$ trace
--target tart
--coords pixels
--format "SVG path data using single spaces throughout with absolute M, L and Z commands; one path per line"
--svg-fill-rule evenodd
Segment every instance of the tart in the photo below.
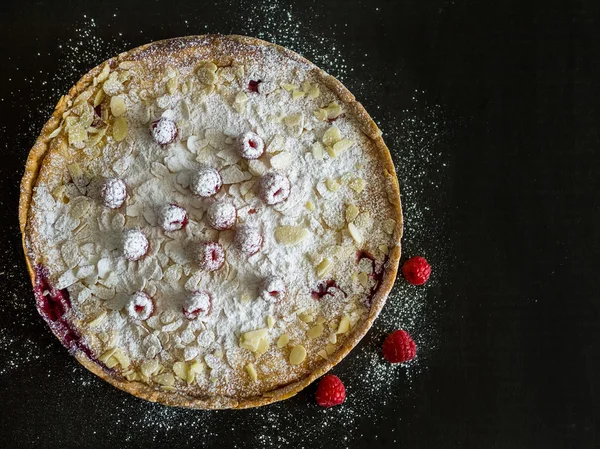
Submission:
M 383 306 L 397 274 L 402 226 L 399 190 L 394 167 L 377 125 L 341 83 L 292 51 L 248 37 L 207 35 L 159 41 L 125 52 L 91 70 L 59 102 L 30 153 L 21 186 L 19 216 L 27 265 L 33 284 L 37 309 L 59 340 L 89 370 L 119 388 L 141 398 L 174 406 L 211 409 L 255 407 L 291 397 L 340 361 L 367 332 Z

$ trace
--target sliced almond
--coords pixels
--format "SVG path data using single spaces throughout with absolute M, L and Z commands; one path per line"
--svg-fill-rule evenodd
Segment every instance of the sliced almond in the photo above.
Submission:
M 281 83 L 281 87 L 287 91 L 290 92 L 294 91 L 298 89 L 298 86 L 294 84 L 288 83 Z
M 130 363 L 130 359 L 121 349 L 117 349 L 113 354 L 113 356 L 118 362 L 122 369 L 125 369 L 129 367 Z
M 325 108 L 327 112 L 327 118 L 330 119 L 334 119 L 338 117 L 342 113 L 342 109 L 340 105 L 339 104 L 335 102 L 331 102 L 327 107 L 328 108 Z
M 324 326 L 322 324 L 318 324 L 309 329 L 307 333 L 308 338 L 313 339 L 315 339 L 321 336 L 324 330 Z
M 313 110 L 313 114 L 318 120 L 322 121 L 326 121 L 328 117 L 327 110 L 321 108 L 314 111 Z
M 260 341 L 266 339 L 268 332 L 268 328 L 264 328 L 256 330 L 247 332 L 242 335 L 240 343 L 240 347 L 256 352 L 260 344 Z
M 318 355 L 325 360 L 328 360 L 328 355 L 325 349 L 318 351 Z
M 113 355 L 117 349 L 118 348 L 113 348 L 104 352 L 98 359 L 101 362 L 106 364 L 107 362 Z
M 245 367 L 245 369 L 248 374 L 253 381 L 257 381 L 258 377 L 257 372 L 254 365 L 252 363 L 248 363 Z
M 115 141 L 119 142 L 125 139 L 127 135 L 128 129 L 128 124 L 126 120 L 122 117 L 116 117 L 113 123 L 112 135 Z
M 396 226 L 396 221 L 393 219 L 387 219 L 382 222 L 382 229 L 388 234 L 393 234 Z
M 359 212 L 359 210 L 357 206 L 353 204 L 351 204 L 347 206 L 345 216 L 346 214 L 346 220 L 347 222 L 351 222 L 358 216 Z
M 381 245 L 379 245 L 379 249 L 382 253 L 386 255 L 389 254 L 389 249 L 387 245 L 383 244 Z
M 333 144 L 333 151 L 335 152 L 336 156 L 350 148 L 354 145 L 354 142 L 350 140 L 346 139 L 343 139 L 338 141 Z
M 316 142 L 312 144 L 311 149 L 312 154 L 315 159 L 315 160 L 319 161 L 323 160 L 324 154 L 324 150 L 323 146 L 320 142 Z
M 365 272 L 360 272 L 357 277 L 360 284 L 364 287 L 368 287 L 369 281 L 368 274 Z
M 188 365 L 184 362 L 182 362 L 178 361 L 173 364 L 173 371 L 177 377 L 184 381 L 187 381 L 188 375 Z
M 332 332 L 329 337 L 328 341 L 332 344 L 336 344 L 337 342 L 337 334 L 334 332 Z
M 106 311 L 103 311 L 92 320 L 88 322 L 88 326 L 93 328 L 99 325 L 106 319 L 107 315 Z
M 283 151 L 270 158 L 270 163 L 273 168 L 277 170 L 283 170 L 287 168 L 291 165 L 292 161 L 292 154 L 286 151 Z
M 270 345 L 269 344 L 268 340 L 265 338 L 261 339 L 260 339 L 256 350 L 254 351 L 256 355 L 260 356 L 268 351 Z
M 317 275 L 319 278 L 323 278 L 325 276 L 330 272 L 333 267 L 333 262 L 330 258 L 326 257 L 319 264 L 316 268 L 317 270 Z
M 157 372 L 159 368 L 159 364 L 157 360 L 147 360 L 143 362 L 142 362 L 140 366 L 140 371 L 144 376 L 149 378 Z
M 178 82 L 175 76 L 174 78 L 171 78 L 167 81 L 166 86 L 167 92 L 172 95 L 177 91 L 178 87 Z
M 299 243 L 309 237 L 310 233 L 306 228 L 299 226 L 279 226 L 275 231 L 275 237 L 278 243 L 285 245 L 294 245 Z
M 158 375 L 154 377 L 154 381 L 164 386 L 171 387 L 174 385 L 175 381 L 173 374 L 169 373 L 164 373 Z
M 349 223 L 348 226 L 348 230 L 351 236 L 355 241 L 359 245 L 363 243 L 364 239 L 362 234 L 360 230 L 353 224 L 355 223 Z
M 328 355 L 332 355 L 335 351 L 335 347 L 331 344 L 329 344 L 325 346 L 325 350 Z
M 325 183 L 326 187 L 332 192 L 335 192 L 339 190 L 340 186 L 339 182 L 338 181 L 331 178 L 326 178 Z
M 115 96 L 111 97 L 110 104 L 111 113 L 116 117 L 120 117 L 121 116 L 126 112 L 127 108 L 126 109 L 126 104 L 123 97 L 120 95 Z
M 361 178 L 355 178 L 348 183 L 349 187 L 358 193 L 361 193 L 364 189 L 366 185 L 366 182 Z
M 292 99 L 295 100 L 302 98 L 306 95 L 306 93 L 298 90 L 294 90 L 292 93 Z
M 290 353 L 289 360 L 290 364 L 295 366 L 300 364 L 305 360 L 306 356 L 306 349 L 301 345 L 297 345 L 295 346 L 294 346 Z
M 336 332 L 338 334 L 343 334 L 347 332 L 350 328 L 350 319 L 348 315 L 344 315 L 341 319 L 338 328 Z
M 307 201 L 305 205 L 306 208 L 311 211 L 315 211 L 316 208 L 313 202 L 311 201 Z
M 290 336 L 286 333 L 285 333 L 281 335 L 277 341 L 277 347 L 281 349 L 282 348 L 286 346 L 289 342 L 290 340 Z
M 341 140 L 342 138 L 339 128 L 335 126 L 331 126 L 324 134 L 322 140 L 323 144 L 327 146 L 332 146 L 337 142 Z
M 275 322 L 274 318 L 270 315 L 268 315 L 266 321 L 267 319 L 267 327 L 271 329 L 272 328 L 273 328 Z

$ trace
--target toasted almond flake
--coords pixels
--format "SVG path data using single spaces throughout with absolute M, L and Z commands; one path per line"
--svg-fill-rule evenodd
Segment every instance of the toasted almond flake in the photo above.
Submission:
M 130 363 L 130 359 L 121 349 L 117 349 L 114 353 L 113 356 L 118 362 L 122 369 L 126 369 L 129 367 Z
M 248 363 L 245 367 L 245 369 L 248 374 L 253 381 L 257 381 L 258 377 L 257 372 L 254 365 L 252 363 Z
M 315 339 L 321 336 L 324 330 L 324 326 L 322 324 L 318 324 L 309 329 L 307 333 L 308 338 L 313 339 Z
M 173 364 L 173 371 L 177 377 L 184 381 L 187 381 L 188 375 L 188 367 L 186 363 L 184 362 L 178 361 Z
M 201 63 L 200 61 L 198 68 L 201 69 L 214 73 L 216 73 L 216 72 L 218 68 L 216 64 L 214 62 L 210 61 L 202 61 Z
M 339 190 L 340 185 L 338 181 L 331 178 L 326 178 L 325 183 L 326 187 L 332 192 L 335 192 Z
M 312 323 L 314 320 L 314 315 L 310 312 L 303 312 L 299 314 L 298 313 L 298 318 L 305 323 Z
M 172 78 L 171 78 L 167 81 L 166 86 L 167 92 L 172 95 L 177 91 L 178 87 L 178 82 L 176 78 L 174 77 Z
M 99 325 L 106 319 L 107 315 L 106 311 L 102 311 L 101 313 L 97 315 L 94 319 L 88 322 L 88 326 L 91 327 L 95 327 Z
M 307 93 L 308 97 L 312 99 L 318 98 L 320 94 L 320 90 L 318 86 L 317 85 L 313 85 L 308 89 Z
M 346 220 L 347 222 L 351 222 L 358 216 L 359 212 L 359 210 L 357 206 L 353 204 L 351 204 L 347 206 L 345 216 L 346 214 Z
M 327 119 L 327 110 L 325 109 L 321 109 L 321 108 L 314 111 L 313 110 L 313 114 L 318 120 L 322 121 L 326 121 Z
M 362 272 L 358 274 L 358 280 L 361 285 L 366 288 L 367 286 L 368 288 L 369 280 L 368 275 L 366 272 Z
M 396 221 L 393 219 L 387 219 L 382 222 L 382 229 L 388 234 L 393 234 L 396 226 Z
M 275 322 L 274 318 L 270 315 L 268 315 L 267 318 L 267 327 L 271 329 L 272 328 L 273 328 Z
M 339 104 L 335 102 L 331 102 L 327 107 L 326 109 L 327 113 L 327 118 L 329 119 L 333 119 L 338 117 L 342 113 L 342 109 L 340 105 Z
M 259 356 L 267 352 L 269 348 L 269 342 L 264 338 L 260 340 L 258 345 L 256 351 L 254 351 L 257 356 Z
M 213 72 L 210 67 L 205 66 L 198 69 L 197 76 L 200 82 L 206 84 L 204 85 L 212 86 L 217 83 L 218 78 L 215 72 L 216 68 Z
M 96 77 L 94 80 L 95 84 L 101 83 L 102 82 L 108 78 L 110 71 L 110 66 L 107 62 L 101 71 Z
M 62 129 L 62 126 L 58 126 L 48 137 L 48 139 L 51 139 L 55 137 L 59 134 Z
M 261 161 L 259 160 L 252 160 L 248 161 L 248 168 L 249 172 L 255 176 L 262 176 L 265 172 L 266 174 L 267 169 L 266 165 Z
M 323 160 L 324 154 L 324 150 L 323 146 L 320 142 L 316 142 L 311 145 L 311 150 L 312 154 L 315 159 L 315 160 L 319 161 Z
M 278 243 L 285 245 L 294 245 L 299 243 L 309 237 L 310 233 L 306 228 L 299 226 L 281 226 L 275 229 L 275 237 Z
M 149 378 L 157 372 L 159 368 L 159 364 L 157 360 L 147 360 L 143 362 L 142 362 L 140 366 L 140 371 L 144 376 Z
M 355 223 L 349 223 L 348 226 L 348 230 L 351 236 L 355 241 L 359 245 L 363 243 L 364 239 L 362 234 L 360 230 L 353 224 Z
M 295 346 L 294 346 L 290 353 L 289 360 L 290 364 L 295 366 L 300 364 L 305 360 L 306 356 L 306 349 L 301 345 L 297 345 Z
M 335 351 L 335 347 L 331 344 L 329 344 L 325 346 L 325 350 L 328 355 L 332 355 Z
M 372 220 L 369 211 L 363 211 L 358 215 L 354 221 L 355 225 L 359 228 L 365 229 L 371 227 L 372 223 Z
M 290 340 L 290 336 L 286 333 L 285 333 L 281 335 L 277 341 L 277 347 L 281 349 L 282 348 L 286 346 L 289 342 Z
M 119 364 L 119 361 L 114 357 L 110 357 L 105 363 L 105 364 L 107 367 L 107 368 L 111 369 L 115 367 Z
M 350 328 L 350 319 L 348 315 L 344 315 L 341 319 L 336 333 L 339 334 L 347 333 Z
M 273 168 L 279 170 L 283 170 L 287 168 L 291 165 L 292 161 L 292 154 L 286 151 L 283 151 L 270 158 L 270 163 Z
M 268 332 L 268 328 L 264 328 L 256 330 L 247 332 L 242 335 L 240 343 L 240 347 L 256 352 L 259 346 L 261 340 L 266 339 Z
M 117 349 L 118 348 L 111 348 L 103 353 L 98 359 L 101 362 L 106 364 L 107 362 L 113 355 Z
M 287 91 L 289 91 L 290 92 L 298 89 L 298 86 L 294 84 L 286 83 L 281 83 L 281 87 Z
M 366 185 L 366 182 L 361 178 L 355 178 L 348 183 L 349 187 L 358 193 L 361 193 L 364 189 Z
M 126 105 L 123 96 L 119 95 L 111 97 L 110 104 L 111 113 L 116 117 L 119 117 L 123 115 L 126 111 Z
M 379 249 L 382 253 L 386 255 L 389 254 L 389 249 L 387 245 L 383 244 L 381 245 L 379 245 Z
M 126 120 L 122 117 L 116 117 L 113 123 L 112 135 L 115 141 L 119 142 L 125 139 L 127 135 L 128 129 L 128 124 Z
M 295 100 L 302 98 L 306 95 L 306 93 L 298 90 L 294 90 L 292 93 L 292 99 Z
M 170 387 L 174 386 L 175 380 L 173 374 L 169 373 L 164 373 L 156 376 L 154 378 L 155 381 L 163 386 Z
M 330 272 L 333 267 L 333 262 L 330 258 L 326 257 L 321 261 L 317 267 L 317 277 L 322 278 Z
M 354 145 L 354 142 L 350 140 L 346 139 L 343 139 L 338 141 L 333 144 L 333 151 L 335 152 L 336 156 L 350 148 Z
M 313 202 L 311 201 L 307 201 L 305 206 L 306 206 L 307 209 L 311 211 L 315 211 L 316 208 Z
M 295 127 L 301 125 L 303 120 L 303 114 L 300 112 L 286 116 L 283 120 L 286 126 L 291 127 Z
M 331 146 L 342 139 L 342 137 L 339 128 L 336 126 L 331 126 L 324 134 L 322 140 L 323 144 L 327 146 Z
M 328 360 L 328 355 L 326 351 L 326 350 L 323 349 L 317 352 L 318 355 L 325 360 Z

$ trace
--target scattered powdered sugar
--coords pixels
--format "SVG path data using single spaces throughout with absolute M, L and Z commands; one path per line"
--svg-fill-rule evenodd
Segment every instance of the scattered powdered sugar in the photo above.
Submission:
M 311 387 L 285 402 L 254 410 L 222 413 L 182 410 L 140 401 L 113 390 L 74 362 L 68 389 L 89 400 L 99 396 L 110 399 L 98 401 L 98 414 L 113 417 L 111 428 L 99 430 L 131 442 L 147 438 L 169 442 L 177 441 L 177 435 L 188 433 L 190 441 L 207 445 L 221 443 L 226 435 L 239 442 L 232 442 L 230 447 L 288 447 L 296 441 L 343 446 L 360 437 L 359 424 L 365 420 L 381 422 L 385 410 L 404 406 L 398 402 L 408 394 L 406 386 L 427 367 L 427 359 L 435 353 L 438 340 L 436 310 L 444 305 L 439 292 L 446 285 L 445 274 L 452 257 L 448 234 L 444 230 L 443 204 L 448 183 L 447 174 L 449 157 L 447 148 L 449 124 L 441 107 L 423 104 L 424 92 L 415 92 L 413 103 L 400 112 L 386 113 L 366 107 L 382 129 L 395 161 L 401 186 L 405 222 L 403 255 L 424 255 L 433 266 L 432 277 L 424 287 L 411 287 L 399 278 L 382 313 L 365 339 L 334 371 L 345 383 L 349 397 L 343 406 L 321 411 L 313 404 Z M 1 377 L 17 377 L 29 372 L 40 373 L 59 350 L 57 342 L 46 332 L 34 309 L 32 295 L 21 293 L 31 290 L 21 262 L 14 264 L 14 256 L 19 250 L 18 243 L 4 250 L 0 272 L 13 292 L 5 304 L 3 312 L 11 321 L 0 330 Z M 277 2 L 257 1 L 248 6 L 247 28 L 235 32 L 262 37 L 296 50 L 347 83 L 360 100 L 377 102 L 383 77 L 375 75 L 347 80 L 348 68 L 343 56 L 349 52 L 331 39 L 318 36 L 310 29 L 310 22 L 300 22 L 289 8 Z M 99 62 L 132 46 L 122 41 L 108 42 L 95 35 L 95 21 L 87 21 L 78 32 L 82 39 L 62 44 L 63 71 L 55 75 L 45 75 L 48 90 L 31 101 L 29 129 L 20 130 L 33 140 L 60 95 L 78 79 L 71 67 L 83 73 L 91 66 L 90 61 Z M 384 336 L 398 327 L 410 332 L 417 344 L 417 358 L 406 366 L 388 365 L 379 354 Z M 345 438 L 338 440 L 339 432 L 328 433 L 328 429 L 342 428 Z M 48 368 L 48 377 L 58 374 L 59 368 Z M 64 402 L 73 395 L 67 391 L 60 396 Z M 18 142 L 7 135 L 7 145 Z

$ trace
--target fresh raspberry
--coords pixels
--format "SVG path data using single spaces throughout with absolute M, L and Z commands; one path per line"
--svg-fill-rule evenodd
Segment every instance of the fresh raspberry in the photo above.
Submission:
M 100 195 L 103 201 L 104 205 L 110 208 L 115 209 L 119 208 L 125 201 L 127 196 L 126 184 L 123 180 L 116 178 L 111 178 L 105 180 L 100 189 Z
M 237 217 L 237 211 L 235 207 L 232 203 L 225 201 L 215 202 L 208 207 L 207 214 L 207 220 L 209 225 L 216 230 L 226 230 L 232 228 L 235 224 Z
M 141 291 L 138 291 L 132 294 L 126 307 L 128 315 L 135 320 L 146 320 L 152 315 L 154 308 L 152 300 L 146 293 Z
M 250 80 L 248 86 L 249 91 L 257 93 L 259 93 L 258 87 L 262 80 Z
M 263 280 L 261 295 L 265 301 L 279 302 L 284 298 L 286 294 L 286 287 L 282 279 L 276 276 L 269 276 Z
M 204 166 L 192 175 L 190 186 L 191 190 L 197 195 L 203 197 L 209 197 L 217 193 L 220 189 L 222 185 L 222 180 L 218 171 L 211 167 Z
M 237 249 L 243 253 L 248 255 L 252 255 L 258 252 L 262 246 L 263 240 L 262 234 L 258 228 L 249 225 L 245 225 L 237 228 L 234 238 L 234 243 Z
M 178 136 L 178 132 L 177 125 L 174 121 L 165 117 L 163 117 L 158 120 L 152 122 L 150 126 L 150 132 L 155 141 L 160 145 L 166 145 L 172 143 L 176 140 Z
M 337 405 L 341 404 L 345 401 L 346 393 L 345 388 L 341 380 L 336 375 L 328 374 L 323 377 L 319 383 L 316 393 L 316 402 L 322 407 L 328 408 Z
M 149 245 L 148 239 L 142 231 L 134 228 L 124 231 L 122 238 L 122 251 L 125 258 L 132 261 L 136 261 L 142 258 L 147 253 Z
M 175 204 L 167 204 L 160 209 L 158 215 L 158 220 L 159 224 L 164 230 L 168 232 L 172 232 L 183 228 L 187 224 L 188 220 L 187 214 L 186 210 L 179 206 Z
M 211 308 L 212 302 L 211 297 L 209 293 L 205 291 L 193 291 L 188 297 L 184 303 L 182 309 L 184 314 L 189 320 L 193 320 L 199 317 L 206 317 L 209 313 Z
M 225 263 L 225 252 L 222 246 L 217 242 L 203 242 L 198 246 L 196 253 L 196 260 L 200 267 L 202 269 L 206 271 L 214 271 L 219 269 Z
M 264 142 L 262 138 L 253 132 L 249 131 L 238 137 L 238 152 L 241 157 L 248 160 L 257 159 L 263 154 L 264 150 Z
M 390 363 L 403 363 L 412 360 L 416 354 L 416 345 L 408 333 L 403 330 L 396 330 L 389 335 L 384 342 L 382 348 L 383 355 Z
M 286 200 L 290 193 L 290 188 L 291 188 L 289 180 L 284 174 L 277 172 L 269 172 L 261 177 L 259 184 L 259 192 L 261 197 L 266 204 L 273 205 L 280 203 Z
M 425 258 L 419 256 L 415 256 L 405 261 L 402 267 L 402 272 L 405 278 L 410 284 L 415 285 L 421 285 L 425 283 L 429 278 L 431 273 L 431 267 Z

